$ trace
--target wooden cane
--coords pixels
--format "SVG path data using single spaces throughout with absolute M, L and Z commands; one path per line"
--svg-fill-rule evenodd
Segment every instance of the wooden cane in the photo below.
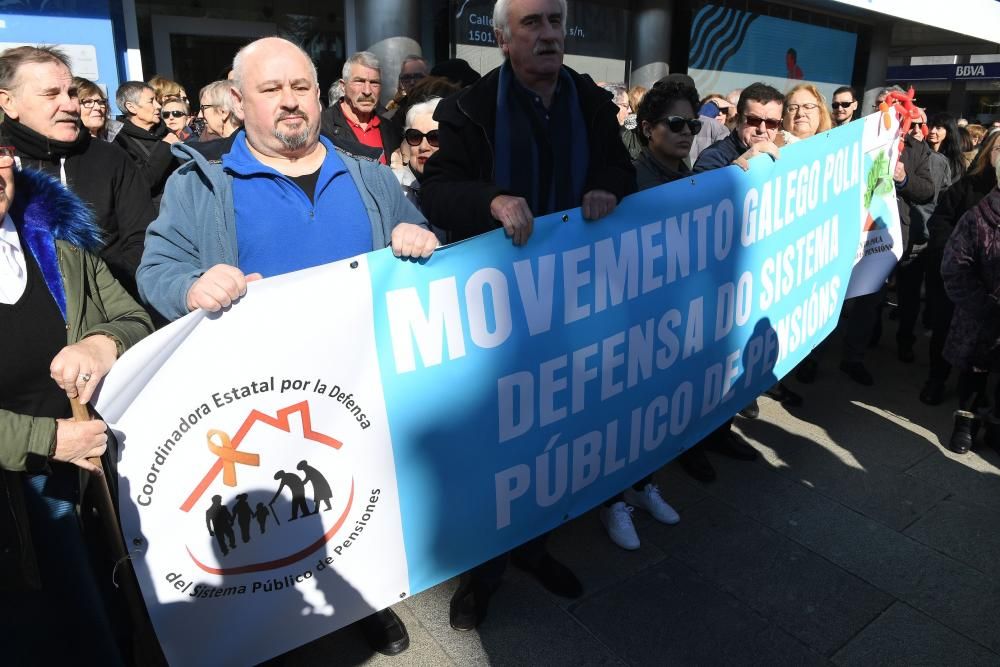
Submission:
M 133 663 L 140 665 L 167 665 L 146 608 L 121 530 L 117 512 L 107 477 L 110 471 L 101 456 L 86 459 L 91 463 L 103 471 L 104 475 L 91 475 L 91 483 L 96 484 L 96 504 L 107 539 L 112 547 L 112 551 L 129 614 L 132 622 L 134 647 Z M 80 403 L 77 398 L 70 398 L 73 421 L 90 421 L 92 417 L 89 407 Z

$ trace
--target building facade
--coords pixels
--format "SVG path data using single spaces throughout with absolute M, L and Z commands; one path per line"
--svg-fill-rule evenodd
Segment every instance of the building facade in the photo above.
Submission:
M 725 93 L 760 79 L 783 90 L 800 81 L 813 82 L 826 94 L 843 84 L 869 93 L 889 82 L 915 86 L 920 106 L 986 121 L 1000 116 L 1000 1 L 962 0 L 954 12 L 889 0 L 570 0 L 566 40 L 567 64 L 597 80 L 648 86 L 669 72 L 688 72 L 703 92 Z M 301 44 L 316 62 L 323 91 L 339 77 L 345 57 L 356 50 L 373 50 L 383 62 L 384 102 L 392 96 L 401 59 L 417 53 L 434 62 L 453 57 L 465 59 L 478 71 L 486 72 L 502 61 L 491 29 L 492 0 L 131 0 L 13 0 L 0 15 L 0 43 L 51 43 L 64 45 L 73 59 L 75 72 L 104 84 L 112 96 L 119 82 L 161 75 L 183 82 L 190 94 L 223 75 L 238 47 L 263 35 L 279 35 Z

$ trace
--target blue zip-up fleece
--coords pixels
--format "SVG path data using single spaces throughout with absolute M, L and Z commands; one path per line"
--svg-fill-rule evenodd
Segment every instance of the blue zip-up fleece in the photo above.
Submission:
M 216 264 L 239 265 L 232 176 L 225 172 L 220 160 L 208 160 L 194 147 L 178 142 L 172 149 L 175 155 L 188 162 L 172 174 L 166 184 L 158 218 L 147 229 L 143 257 L 136 276 L 141 297 L 167 319 L 174 320 L 188 313 L 186 298 L 191 286 L 203 273 Z M 427 227 L 426 219 L 404 196 L 397 180 L 389 168 L 337 149 L 337 153 L 357 187 L 371 224 L 372 248 L 379 249 L 389 245 L 393 228 L 400 222 L 408 222 Z M 280 216 L 281 210 L 267 210 L 268 215 Z M 241 132 L 236 140 L 243 140 Z
M 328 153 L 318 172 L 314 191 L 307 194 L 294 180 L 257 160 L 244 140 L 238 134 L 230 151 L 221 158 L 226 173 L 232 174 L 236 214 L 239 267 L 244 274 L 257 273 L 269 277 L 324 264 L 370 252 L 373 248 L 369 220 L 358 190 L 330 141 L 319 137 Z

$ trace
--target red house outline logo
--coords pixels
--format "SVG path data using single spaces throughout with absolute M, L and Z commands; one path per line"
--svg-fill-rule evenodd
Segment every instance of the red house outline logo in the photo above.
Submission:
M 227 466 L 233 466 L 240 460 L 224 455 L 225 451 L 236 451 L 255 424 L 260 423 L 288 433 L 292 433 L 291 415 L 300 414 L 303 438 L 339 450 L 344 444 L 335 438 L 312 429 L 310 408 L 307 400 L 297 403 L 278 410 L 277 415 L 273 417 L 255 409 L 251 411 L 232 439 L 224 438 L 225 447 L 221 450 L 211 442 L 211 431 L 209 435 L 209 448 L 219 457 L 180 507 L 183 512 L 188 513 Z M 222 575 L 243 574 L 280 568 L 305 558 L 323 546 L 340 530 L 347 518 L 353 505 L 355 484 L 352 478 L 350 493 L 345 509 L 328 531 L 311 544 L 287 556 L 270 561 L 226 568 L 217 568 L 202 562 L 186 547 L 187 553 L 197 567 L 210 574 Z

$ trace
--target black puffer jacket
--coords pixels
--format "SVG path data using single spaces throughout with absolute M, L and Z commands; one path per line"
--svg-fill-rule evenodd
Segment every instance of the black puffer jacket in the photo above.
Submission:
M 181 164 L 170 152 L 170 144 L 162 139 L 170 132 L 162 121 L 149 131 L 139 127 L 127 120 L 114 140 L 115 144 L 121 147 L 131 158 L 150 186 L 150 193 L 154 210 L 158 212 L 159 204 L 167 178 Z
M 440 149 L 427 161 L 421 185 L 421 207 L 431 224 L 449 231 L 451 240 L 457 241 L 490 231 L 500 226 L 490 213 L 490 204 L 497 195 L 508 194 L 496 185 L 494 170 L 494 142 L 499 72 L 498 67 L 473 85 L 443 100 L 436 109 L 434 117 L 439 123 Z M 618 200 L 636 191 L 636 178 L 629 154 L 620 137 L 616 106 L 612 102 L 611 94 L 595 84 L 590 77 L 566 68 L 575 83 L 588 136 L 590 154 L 584 192 L 598 189 L 613 193 Z
M 0 126 L 0 143 L 14 146 L 22 167 L 33 168 L 59 178 L 64 168 L 67 186 L 90 207 L 101 230 L 105 244 L 99 255 L 108 265 L 116 279 L 136 298 L 135 276 L 142 254 L 146 227 L 156 217 L 150 199 L 150 189 L 144 177 L 137 171 L 126 153 L 115 145 L 92 138 L 83 127 L 75 142 L 59 142 L 51 140 L 15 120 L 8 118 Z

